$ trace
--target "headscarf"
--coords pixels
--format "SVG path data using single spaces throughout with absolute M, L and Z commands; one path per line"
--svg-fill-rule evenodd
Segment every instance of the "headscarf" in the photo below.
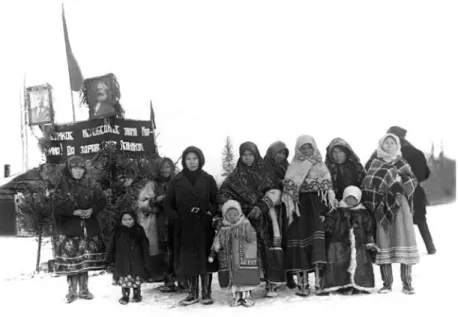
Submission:
M 280 182 L 284 179 L 286 171 L 289 165 L 288 161 L 289 151 L 286 144 L 280 141 L 277 141 L 272 144 L 268 148 L 264 157 L 264 161 L 266 165 L 273 173 L 277 179 Z M 286 151 L 286 156 L 283 162 L 279 163 L 275 162 L 275 157 L 279 152 L 284 150 Z
M 222 209 L 223 221 L 223 226 L 220 234 L 220 238 L 223 245 L 226 246 L 229 244 L 229 240 L 233 237 L 238 238 L 242 238 L 247 242 L 253 242 L 255 239 L 255 234 L 253 237 L 249 232 L 254 232 L 254 230 L 249 230 L 251 225 L 247 218 L 243 214 L 241 206 L 237 201 L 233 200 L 229 200 L 223 205 Z M 226 218 L 226 212 L 231 209 L 235 209 L 238 213 L 238 220 L 234 223 L 230 223 Z
M 357 201 L 357 205 L 353 207 L 350 208 L 352 210 L 365 209 L 365 208 L 361 203 L 362 196 L 362 192 L 358 187 L 354 186 L 349 186 L 347 187 L 346 187 L 343 193 L 343 197 L 339 204 L 339 207 L 346 208 L 348 208 L 348 206 L 345 201 L 347 197 L 351 196 L 355 197 Z
M 183 173 L 188 180 L 194 185 L 194 184 L 197 179 L 202 173 L 202 169 L 205 163 L 205 158 L 203 152 L 198 148 L 194 146 L 190 146 L 184 150 L 182 154 L 182 159 Z M 185 162 L 186 158 L 186 156 L 190 153 L 194 153 L 198 156 L 199 162 L 199 166 L 197 170 L 195 171 L 190 171 L 187 167 Z
M 291 225 L 292 221 L 292 215 L 295 214 L 300 217 L 298 204 L 299 198 L 299 191 L 306 178 L 315 180 L 319 183 L 325 180 L 331 180 L 330 174 L 326 166 L 322 161 L 322 157 L 318 149 L 314 138 L 308 135 L 302 135 L 297 138 L 295 150 L 295 155 L 287 170 L 283 184 L 284 191 L 282 197 L 282 201 L 286 204 L 287 216 Z M 300 148 L 306 144 L 310 144 L 314 150 L 313 154 L 309 156 L 305 156 L 300 152 Z M 320 194 L 320 189 L 317 190 Z M 324 200 L 324 195 L 321 196 Z
M 222 185 L 219 192 L 219 197 L 225 197 L 229 199 L 235 199 L 240 202 L 246 212 L 256 204 L 264 195 L 266 191 L 275 187 L 275 184 L 273 178 L 260 155 L 257 146 L 252 142 L 246 142 L 241 144 L 239 150 L 240 157 L 234 170 L 225 180 Z M 243 163 L 241 155 L 247 150 L 251 151 L 254 154 L 255 158 L 252 166 L 250 167 Z
M 114 234 L 117 240 L 123 233 L 127 233 L 124 236 L 126 243 L 130 240 L 128 239 L 134 239 L 140 242 L 145 233 L 144 234 L 144 229 L 142 227 L 138 222 L 138 221 L 137 217 L 135 213 L 131 211 L 123 211 L 120 215 L 118 222 L 118 223 L 113 229 L 115 234 Z M 122 219 L 125 214 L 126 214 L 130 215 L 133 219 L 134 220 L 134 224 L 129 228 L 123 225 L 122 223 Z
M 399 138 L 396 134 L 389 133 L 380 139 L 376 152 L 377 158 L 381 159 L 387 162 L 390 162 L 402 157 L 401 147 L 401 143 Z M 388 153 L 383 150 L 383 144 L 388 137 L 389 139 L 389 137 L 393 138 L 395 141 L 398 147 L 397 152 L 393 155 L 388 154 Z
M 345 189 L 347 186 L 352 185 L 360 186 L 361 183 L 366 173 L 362 164 L 361 163 L 359 158 L 348 143 L 341 138 L 336 138 L 331 141 L 326 150 L 326 158 L 325 163 L 331 174 L 333 183 L 333 187 L 337 197 L 341 197 L 342 193 L 340 188 Z M 335 147 L 341 148 L 346 154 L 346 161 L 342 164 L 337 164 L 332 157 L 332 152 Z

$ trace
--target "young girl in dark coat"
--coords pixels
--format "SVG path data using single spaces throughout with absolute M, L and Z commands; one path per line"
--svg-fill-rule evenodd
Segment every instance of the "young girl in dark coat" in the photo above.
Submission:
M 121 219 L 118 225 L 113 229 L 110 240 L 107 253 L 106 262 L 114 265 L 114 276 L 116 276 L 117 284 L 122 287 L 122 296 L 119 302 L 124 305 L 129 302 L 130 288 L 133 288 L 133 295 L 132 302 L 141 302 L 142 298 L 141 293 L 141 285 L 144 279 L 146 279 L 149 273 L 150 263 L 149 248 L 148 239 L 142 226 L 138 224 L 134 213 L 126 211 L 121 214 Z
M 323 291 L 320 295 L 325 295 L 335 291 L 346 294 L 365 293 L 372 292 L 374 287 L 374 275 L 372 263 L 373 254 L 370 253 L 378 248 L 374 242 L 375 226 L 371 213 L 360 203 L 362 194 L 360 189 L 355 186 L 348 186 L 343 192 L 343 196 L 338 208 L 330 212 L 326 217 L 325 224 L 327 261 L 321 281 Z

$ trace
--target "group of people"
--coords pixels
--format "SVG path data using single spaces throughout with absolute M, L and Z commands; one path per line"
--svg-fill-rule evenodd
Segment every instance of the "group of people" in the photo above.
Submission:
M 364 167 L 347 142 L 340 138 L 333 139 L 327 148 L 324 160 L 313 137 L 304 134 L 297 139 L 293 159 L 288 163 L 289 151 L 283 142 L 272 143 L 263 159 L 256 145 L 250 141 L 240 145 L 238 162 L 234 170 L 218 188 L 214 178 L 203 170 L 205 158 L 201 150 L 191 145 L 182 154 L 182 171 L 174 176 L 175 165 L 166 157 L 158 161 L 154 178 L 137 186 L 139 193 L 120 213 L 118 224 L 113 230 L 108 245 L 104 250 L 96 215 L 104 208 L 106 200 L 99 186 L 85 180 L 84 159 L 72 156 L 68 161 L 67 177 L 58 190 L 58 198 L 54 205 L 59 233 L 56 254 L 56 272 L 67 276 L 69 288 L 66 301 L 70 303 L 79 298 L 92 299 L 93 295 L 89 292 L 87 271 L 103 269 L 106 265 L 113 265 L 113 283 L 122 287 L 121 304 L 141 301 L 141 283 L 152 281 L 153 276 L 162 275 L 164 285 L 159 289 L 166 293 L 188 288 L 188 296 L 179 302 L 185 306 L 200 302 L 205 305 L 212 304 L 212 275 L 217 271 L 219 286 L 232 290 L 231 306 L 254 306 L 252 291 L 265 281 L 266 297 L 275 297 L 283 285 L 296 290 L 298 296 L 310 296 L 309 272 L 314 275 L 314 291 L 316 295 L 372 293 L 375 287 L 373 264 L 379 265 L 383 284 L 380 293 L 391 292 L 393 283 L 392 263 L 401 263 L 402 292 L 413 295 L 412 266 L 420 261 L 415 237 L 414 222 L 418 225 L 429 254 L 435 254 L 435 249 L 426 221 L 426 195 L 419 183 L 428 178 L 429 171 L 424 154 L 405 140 L 406 130 L 392 126 L 380 140 L 373 155 Z M 130 300 L 130 288 L 134 294 Z

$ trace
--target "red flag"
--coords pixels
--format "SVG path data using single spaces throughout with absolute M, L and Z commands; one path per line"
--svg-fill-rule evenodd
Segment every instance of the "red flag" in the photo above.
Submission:
M 155 116 L 153 108 L 152 102 L 150 99 L 150 118 L 152 126 L 153 131 L 156 130 Z
M 67 58 L 70 81 L 71 91 L 80 91 L 84 81 L 82 73 L 77 61 L 72 52 L 69 39 L 64 11 L 64 7 L 62 3 L 62 15 L 64 34 L 66 49 Z

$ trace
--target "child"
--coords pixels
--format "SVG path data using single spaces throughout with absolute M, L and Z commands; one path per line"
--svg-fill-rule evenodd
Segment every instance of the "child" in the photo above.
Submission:
M 338 209 L 330 212 L 326 218 L 325 222 L 326 234 L 327 258 L 328 262 L 325 266 L 322 282 L 323 295 L 327 295 L 331 292 L 336 291 L 347 294 L 367 293 L 372 291 L 374 287 L 374 276 L 372 264 L 372 255 L 370 251 L 377 251 L 378 249 L 374 242 L 374 223 L 372 216 L 360 202 L 362 194 L 361 190 L 355 186 L 347 186 L 343 193 L 343 198 L 339 205 Z
M 219 270 L 218 274 L 220 287 L 224 288 L 231 287 L 233 298 L 231 304 L 232 307 L 243 305 L 247 307 L 253 306 L 254 302 L 251 293 L 260 283 L 260 274 L 257 256 L 257 247 L 256 232 L 243 214 L 240 204 L 234 200 L 229 200 L 222 206 L 223 224 L 215 238 L 208 261 L 212 264 L 217 252 L 219 261 Z
M 118 301 L 124 305 L 129 302 L 130 288 L 133 288 L 133 295 L 132 302 L 141 302 L 142 298 L 141 293 L 141 285 L 143 280 L 148 276 L 150 266 L 149 247 L 148 241 L 144 229 L 137 222 L 135 216 L 132 212 L 125 211 L 121 215 L 121 219 L 120 224 L 113 229 L 108 247 L 107 253 L 106 262 L 114 265 L 114 274 L 117 278 L 117 285 L 122 286 L 122 298 Z

